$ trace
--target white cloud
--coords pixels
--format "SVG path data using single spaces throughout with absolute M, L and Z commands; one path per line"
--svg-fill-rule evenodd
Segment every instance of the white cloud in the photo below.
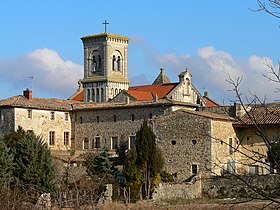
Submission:
M 257 94 L 261 98 L 267 97 L 271 101 L 279 99 L 279 94 L 275 94 L 275 89 L 277 84 L 268 81 L 263 75 L 267 73 L 268 70 L 266 65 L 267 61 L 272 63 L 272 60 L 266 57 L 261 57 L 254 55 L 250 56 L 247 60 L 242 60 L 234 58 L 230 53 L 224 51 L 218 50 L 211 46 L 206 46 L 208 47 L 199 48 L 196 55 L 192 56 L 188 54 L 178 54 L 174 53 L 160 54 L 155 54 L 152 58 L 154 62 L 161 66 L 166 67 L 171 70 L 173 76 L 177 76 L 180 72 L 184 71 L 186 66 L 187 66 L 193 76 L 193 80 L 200 90 L 204 88 L 209 91 L 210 97 L 212 92 L 212 97 L 219 102 L 221 98 L 230 99 L 234 99 L 234 95 L 229 91 L 232 87 L 226 80 L 230 77 L 234 79 L 241 77 L 243 78 L 242 86 L 242 92 L 244 93 L 244 97 L 251 97 L 251 93 Z
M 23 86 L 30 86 L 30 79 L 27 78 L 33 75 L 35 83 L 35 92 L 38 91 L 48 93 L 54 96 L 58 96 L 66 98 L 73 94 L 77 87 L 77 82 L 83 75 L 83 68 L 81 65 L 73 63 L 72 61 L 66 61 L 61 58 L 56 51 L 49 49 L 45 48 L 35 50 L 23 56 L 17 58 L 6 60 L 0 60 L 0 72 L 2 76 L 1 79 L 4 79 L 8 81 L 17 88 L 21 88 Z

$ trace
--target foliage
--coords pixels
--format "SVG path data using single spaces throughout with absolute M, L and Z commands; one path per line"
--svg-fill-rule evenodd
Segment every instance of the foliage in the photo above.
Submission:
M 124 167 L 124 173 L 126 180 L 126 185 L 132 188 L 135 193 L 139 193 L 142 189 L 142 196 L 146 199 L 150 197 L 151 190 L 153 185 L 158 181 L 157 177 L 161 171 L 164 163 L 161 151 L 156 147 L 155 136 L 151 129 L 148 125 L 147 121 L 145 120 L 142 125 L 140 130 L 137 132 L 136 137 L 135 147 L 130 150 L 127 155 Z
M 13 184 L 17 184 L 24 185 L 25 190 L 27 189 L 42 192 L 52 192 L 55 188 L 53 181 L 54 177 L 54 167 L 52 162 L 50 150 L 49 150 L 47 145 L 43 142 L 41 138 L 37 136 L 32 133 L 26 133 L 21 127 L 15 132 L 10 133 L 4 136 L 3 142 L 6 144 L 0 147 L 1 151 L 1 157 L 5 155 L 9 164 L 13 163 L 11 168 L 11 164 L 7 169 L 7 163 L 6 166 L 1 164 L 1 170 L 6 170 L 10 170 L 11 172 L 6 174 L 11 174 L 14 181 Z
M 113 163 L 110 159 L 110 155 L 108 151 L 109 150 L 105 150 L 100 153 L 100 154 L 96 156 L 92 154 L 89 154 L 86 161 L 87 173 L 94 179 L 102 180 L 103 185 L 104 184 L 108 183 L 112 183 L 114 179 L 114 174 L 116 171 L 115 167 L 114 167 Z
M 9 183 L 13 180 L 12 172 L 14 164 L 13 161 L 14 157 L 13 154 L 10 153 L 10 149 L 6 146 L 2 140 L 1 138 L 0 140 L 0 187 L 1 185 L 0 191 L 5 190 L 6 190 L 7 187 L 9 187 Z
M 161 181 L 166 182 L 174 182 L 174 174 L 171 174 L 165 171 L 163 171 L 160 173 L 161 179 Z

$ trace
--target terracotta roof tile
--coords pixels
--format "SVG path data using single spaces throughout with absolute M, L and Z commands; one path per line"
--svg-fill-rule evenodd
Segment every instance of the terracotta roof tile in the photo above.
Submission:
M 125 92 L 126 92 L 131 96 L 137 100 L 140 101 L 145 101 L 152 100 L 153 98 L 153 96 L 151 92 L 146 92 L 142 91 L 132 90 L 128 89 L 130 90 L 125 90 Z
M 219 104 L 209 98 L 205 96 L 204 97 L 206 103 L 205 106 L 208 107 L 212 107 L 219 106 Z
M 84 101 L 84 90 L 80 90 L 82 91 L 78 92 L 69 98 L 70 100 L 79 101 Z
M 150 93 L 155 96 L 156 94 L 160 100 L 161 99 L 165 97 L 170 91 L 178 85 L 178 83 L 168 83 L 166 84 L 157 84 L 149 85 L 139 86 L 135 86 L 129 87 L 128 91 L 137 91 L 146 92 Z M 145 99 L 149 100 L 148 95 L 146 95 L 147 98 Z M 140 92 L 136 95 L 140 95 L 141 94 Z M 137 98 L 136 98 L 137 100 L 139 99 Z M 143 96 L 142 98 L 144 98 Z
M 68 100 L 64 100 L 52 98 L 34 98 L 31 100 L 29 100 L 23 96 L 19 95 L 18 96 L 14 96 L 6 99 L 0 100 L 0 106 L 16 107 L 35 108 L 39 109 L 56 110 L 71 110 L 71 105 L 80 102 Z
M 263 125 L 271 125 L 280 124 L 280 107 L 255 107 L 257 108 L 253 108 L 247 113 L 249 114 L 243 114 L 240 118 L 240 120 L 234 125 L 252 125 L 256 124 Z

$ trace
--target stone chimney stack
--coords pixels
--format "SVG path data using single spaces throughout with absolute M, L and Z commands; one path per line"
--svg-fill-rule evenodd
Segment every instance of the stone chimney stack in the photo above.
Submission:
M 27 89 L 23 91 L 23 96 L 29 100 L 30 101 L 32 101 L 32 90 L 29 90 L 27 87 Z

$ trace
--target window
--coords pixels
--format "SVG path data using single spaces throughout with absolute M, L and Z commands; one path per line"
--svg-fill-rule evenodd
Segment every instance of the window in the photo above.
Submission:
M 88 138 L 85 138 L 83 144 L 83 148 L 84 150 L 89 149 L 89 142 Z
M 93 58 L 92 63 L 93 61 L 92 72 L 94 73 L 96 71 L 97 67 L 97 63 L 94 55 Z
M 64 132 L 64 145 L 69 145 L 69 132 Z
M 27 112 L 27 117 L 30 119 L 32 119 L 32 110 L 27 110 L 28 114 Z
M 113 117 L 113 121 L 116 122 L 117 120 L 117 118 L 115 114 Z
M 96 122 L 99 123 L 100 121 L 100 117 L 98 115 L 96 118 Z
M 97 87 L 96 92 L 96 102 L 100 102 L 100 98 L 99 89 Z
M 87 89 L 87 102 L 91 101 L 90 100 L 90 89 Z
M 152 119 L 153 115 L 152 113 L 149 113 L 149 119 Z
M 101 142 L 100 137 L 95 137 L 95 141 L 94 148 L 101 148 Z
M 120 56 L 118 56 L 117 61 L 117 65 L 116 69 L 117 71 L 121 71 L 120 61 L 121 62 Z
M 232 160 L 227 160 L 227 172 L 232 174 L 235 173 L 235 162 Z
M 84 123 L 83 122 L 83 118 L 81 116 L 80 118 L 80 124 Z
M 130 136 L 129 139 L 128 149 L 131 149 L 134 145 L 135 147 L 136 136 L 134 135 L 132 136 Z
M 50 120 L 55 120 L 55 112 L 51 112 L 50 115 Z
M 111 149 L 114 150 L 118 148 L 118 137 L 112 137 L 111 142 Z
M 50 131 L 49 134 L 49 145 L 55 145 L 55 131 Z
M 116 61 L 116 57 L 117 56 L 113 55 L 112 64 L 112 70 L 116 70 L 115 67 Z
M 228 141 L 229 149 L 229 154 L 232 154 L 233 152 L 234 151 L 232 138 L 229 138 L 229 143 Z
M 196 175 L 198 173 L 198 169 L 197 164 L 192 164 L 192 175 Z
M 95 91 L 96 90 L 92 89 L 92 101 L 95 102 Z
M 101 88 L 101 98 L 100 102 L 104 102 L 105 101 L 104 98 L 104 90 L 105 89 Z
M 69 113 L 65 113 L 65 121 L 69 121 Z
M 134 121 L 135 119 L 135 117 L 133 113 L 131 116 L 131 120 Z
M 249 168 L 249 174 L 258 175 L 259 173 L 259 166 L 257 165 L 250 165 Z

